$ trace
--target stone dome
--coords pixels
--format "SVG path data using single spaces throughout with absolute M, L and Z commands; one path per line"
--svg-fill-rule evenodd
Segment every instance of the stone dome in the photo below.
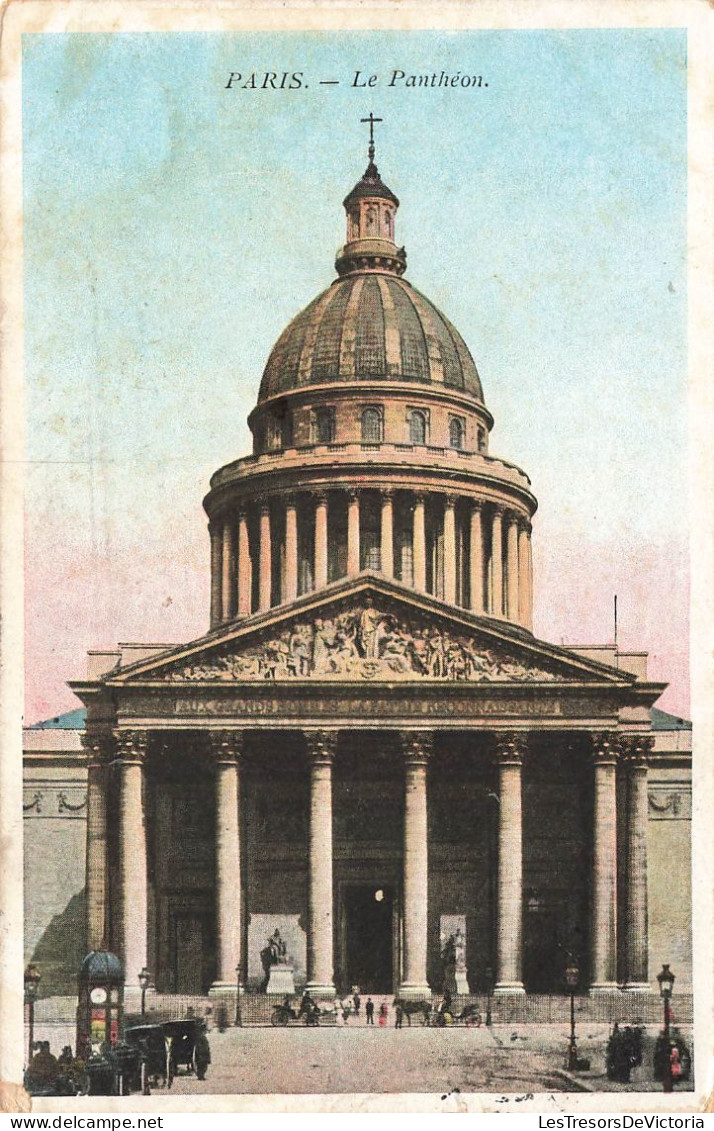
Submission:
M 395 273 L 358 270 L 338 280 L 307 306 L 285 329 L 268 358 L 260 386 L 259 401 L 304 387 L 334 382 L 351 383 L 371 380 L 428 383 L 468 394 L 483 404 L 484 400 L 480 379 L 472 356 L 458 331 L 428 299 Z

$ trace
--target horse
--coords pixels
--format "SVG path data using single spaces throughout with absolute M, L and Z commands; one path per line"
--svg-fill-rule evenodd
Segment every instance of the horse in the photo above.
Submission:
M 411 1027 L 411 1015 L 422 1014 L 422 1025 L 428 1025 L 432 1008 L 431 1002 L 423 1000 L 394 999 L 394 1007 L 400 1006 L 404 1017 L 406 1017 L 409 1027 Z

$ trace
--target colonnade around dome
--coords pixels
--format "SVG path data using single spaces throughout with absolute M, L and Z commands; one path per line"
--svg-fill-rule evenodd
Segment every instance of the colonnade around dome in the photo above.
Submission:
M 370 570 L 451 604 L 532 628 L 532 590 L 531 523 L 525 513 L 468 496 L 424 491 L 349 487 L 290 494 L 243 504 L 239 512 L 211 523 L 211 627 L 294 600 L 300 595 L 325 588 L 329 583 Z

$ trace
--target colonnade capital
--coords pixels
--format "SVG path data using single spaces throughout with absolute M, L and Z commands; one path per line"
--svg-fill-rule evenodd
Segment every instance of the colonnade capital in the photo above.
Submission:
M 615 732 L 595 732 L 590 734 L 590 752 L 593 765 L 617 765 L 623 754 L 623 736 Z
M 409 765 L 426 765 L 431 755 L 433 748 L 433 731 L 400 731 L 399 735 L 402 751 L 405 761 Z
M 110 761 L 114 746 L 112 732 L 108 729 L 102 731 L 89 728 L 81 735 L 81 744 L 87 753 L 88 761 L 88 768 L 100 767 L 105 765 Z
M 523 759 L 527 751 L 528 736 L 520 732 L 496 732 L 495 756 L 499 765 L 522 765 Z
M 334 729 L 303 730 L 308 756 L 312 763 L 331 763 L 335 755 L 339 731 Z
M 647 768 L 649 757 L 654 747 L 654 737 L 650 735 L 634 735 L 621 738 L 620 745 L 624 762 L 633 768 Z
M 209 731 L 209 743 L 212 758 L 215 764 L 236 764 L 243 755 L 245 734 L 243 730 L 223 729 Z
M 145 759 L 148 747 L 150 731 L 146 729 L 114 729 L 113 736 L 117 753 L 121 762 L 125 764 L 142 764 Z

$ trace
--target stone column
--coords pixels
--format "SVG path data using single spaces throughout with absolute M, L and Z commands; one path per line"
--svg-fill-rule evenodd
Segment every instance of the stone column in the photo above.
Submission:
M 259 611 L 264 611 L 270 608 L 271 604 L 272 578 L 272 554 L 270 505 L 262 504 L 260 511 L 260 536 L 259 559 Z
M 405 765 L 404 863 L 403 886 L 403 969 L 399 990 L 400 996 L 415 998 L 429 997 L 431 993 L 427 980 L 428 876 L 427 771 L 428 760 L 432 749 L 432 736 L 430 732 L 403 732 L 401 736 Z
M 328 575 L 328 503 L 326 494 L 318 494 L 316 498 L 315 513 L 315 541 L 314 545 L 315 559 L 315 590 L 321 590 L 327 585 Z
M 511 512 L 507 518 L 507 558 L 506 562 L 507 584 L 507 616 L 510 621 L 519 622 L 519 569 L 518 546 L 518 527 L 519 519 L 517 513 Z
M 497 616 L 503 616 L 503 572 L 502 549 L 502 521 L 504 510 L 502 506 L 496 506 L 493 511 L 492 526 L 492 591 L 493 595 L 491 612 Z
M 115 731 L 120 766 L 119 841 L 122 923 L 121 937 L 125 984 L 133 993 L 139 986 L 138 973 L 147 966 L 148 887 L 147 878 L 146 824 L 144 801 L 144 764 L 149 732 L 136 730 L 124 731 Z
M 452 496 L 446 496 L 444 503 L 444 518 L 443 522 L 444 542 L 444 601 L 453 607 L 456 603 L 456 538 L 455 507 L 456 499 Z
M 519 526 L 518 549 L 519 577 L 518 593 L 519 597 L 519 607 L 518 618 L 520 623 L 525 627 L 530 628 L 532 623 L 530 612 L 529 583 L 529 550 L 530 522 L 521 518 Z
M 469 580 L 470 588 L 470 607 L 473 612 L 480 614 L 484 612 L 484 565 L 482 515 L 482 504 L 479 500 L 471 503 Z
M 252 568 L 250 554 L 250 547 L 247 514 L 243 510 L 239 515 L 238 538 L 238 613 L 242 616 L 250 615 L 252 607 Z
M 235 990 L 238 980 L 237 969 L 241 962 L 241 886 L 240 831 L 240 791 L 239 770 L 243 736 L 241 731 L 211 731 L 210 736 L 211 750 L 215 769 L 216 823 L 215 891 L 216 899 L 216 951 L 217 963 L 216 978 L 211 988 L 211 994 L 223 993 L 227 990 Z
M 393 514 L 393 489 L 384 489 L 381 493 L 381 550 L 380 557 L 382 574 L 388 578 L 394 578 L 394 537 Z
M 111 746 L 110 736 L 101 736 L 89 729 L 82 737 L 82 742 L 87 752 L 87 814 L 86 859 L 87 951 L 105 949 L 107 945 L 106 920 L 107 886 L 106 767 Z
M 209 522 L 211 584 L 210 595 L 210 627 L 214 628 L 221 622 L 222 616 L 222 530 L 219 524 Z
M 222 534 L 222 562 L 221 599 L 221 619 L 228 622 L 235 614 L 234 586 L 235 582 L 235 533 L 232 521 L 227 519 L 223 521 Z
M 297 598 L 298 590 L 298 541 L 296 500 L 291 497 L 286 501 L 285 518 L 285 593 L 284 598 L 287 603 L 293 601 Z
M 414 503 L 413 518 L 413 575 L 414 587 L 417 591 L 426 592 L 426 544 L 425 521 L 425 501 L 423 495 L 416 495 Z
M 628 743 L 627 835 L 626 942 L 627 965 L 625 990 L 631 992 L 649 992 L 648 946 L 647 865 L 648 798 L 648 757 L 655 740 L 650 736 L 637 736 Z
M 360 508 L 359 491 L 351 490 L 348 494 L 348 540 L 347 563 L 347 577 L 353 577 L 358 575 L 360 571 Z
M 527 601 L 526 601 L 528 616 L 526 627 L 532 629 L 533 619 L 533 573 L 532 550 L 532 536 L 531 527 L 529 526 L 526 544 L 527 567 L 526 578 Z
M 591 993 L 617 991 L 617 815 L 616 800 L 617 736 L 604 734 L 591 735 L 593 771 L 593 813 L 594 819 L 593 842 L 593 868 L 591 902 Z
M 499 735 L 496 753 L 498 763 L 499 781 L 498 879 L 497 916 L 497 978 L 494 994 L 520 994 L 524 992 L 522 977 L 522 904 L 523 900 L 522 855 L 522 764 L 526 738 L 518 734 Z
M 305 733 L 310 769 L 309 877 L 307 961 L 307 987 L 313 995 L 334 998 L 333 877 L 332 802 L 332 765 L 337 739 L 337 731 L 316 731 Z

